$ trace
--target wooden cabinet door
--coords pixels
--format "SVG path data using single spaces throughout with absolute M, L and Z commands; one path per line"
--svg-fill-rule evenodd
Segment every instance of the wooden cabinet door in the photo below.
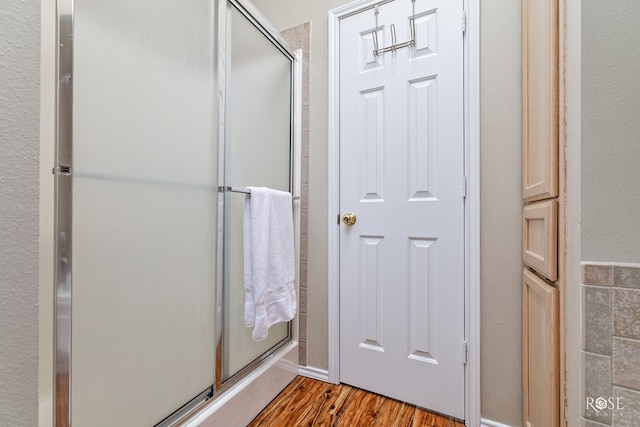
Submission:
M 558 204 L 557 200 L 547 200 L 538 202 L 525 206 L 523 212 L 523 257 L 525 264 L 532 268 L 550 280 L 555 281 L 558 277 L 557 261 L 558 244 L 557 240 L 558 232 L 558 223 L 557 219 Z
M 559 427 L 559 397 L 559 347 L 558 290 L 547 283 L 530 270 L 524 270 L 523 276 L 523 308 L 524 312 L 523 333 L 523 353 L 524 419 L 526 427 Z
M 530 201 L 556 197 L 558 193 L 558 145 L 559 139 L 558 124 L 559 100 L 558 91 L 558 49 L 558 0 L 523 0 L 524 14 L 523 83 L 523 196 L 525 201 Z

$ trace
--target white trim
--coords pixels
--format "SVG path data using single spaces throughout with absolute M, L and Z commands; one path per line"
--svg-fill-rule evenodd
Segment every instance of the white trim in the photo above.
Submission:
M 480 0 L 463 0 L 467 24 L 464 49 L 465 111 L 465 136 L 466 162 L 465 166 L 468 179 L 465 220 L 466 252 L 465 297 L 466 339 L 468 343 L 465 379 L 465 421 L 467 426 L 479 425 L 481 421 L 481 397 L 480 356 L 481 338 L 480 259 Z
M 481 422 L 480 426 L 483 427 L 511 427 L 509 425 L 490 420 L 482 418 L 480 422 Z M 468 424 L 466 425 L 470 425 L 472 424 Z
M 465 417 L 467 426 L 480 425 L 481 398 L 480 381 L 480 163 L 480 133 L 479 80 L 480 0 L 463 0 L 467 21 L 467 29 L 464 42 L 465 56 L 465 166 L 468 179 L 468 190 L 465 208 L 466 267 L 465 298 L 466 339 L 468 343 L 468 359 L 465 375 Z M 360 0 L 329 11 L 328 101 L 328 304 L 328 380 L 333 383 L 338 383 L 340 378 L 339 367 L 339 228 L 334 220 L 339 214 L 339 88 L 338 84 L 339 26 L 340 19 L 371 7 L 381 0 Z M 496 423 L 487 425 L 502 426 Z
M 339 224 L 334 223 L 340 212 L 339 199 L 339 103 L 338 66 L 339 52 L 338 46 L 339 40 L 339 20 L 341 15 L 345 13 L 346 6 L 329 12 L 328 47 L 328 163 L 328 269 L 328 381 L 336 385 L 340 382 L 339 353 Z
M 314 379 L 325 382 L 329 382 L 329 378 L 328 371 L 323 369 L 316 368 L 308 366 L 300 366 L 298 372 L 299 375 Z

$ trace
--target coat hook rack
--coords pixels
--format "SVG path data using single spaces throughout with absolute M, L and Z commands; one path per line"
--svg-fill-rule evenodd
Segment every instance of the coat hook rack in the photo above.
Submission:
M 412 0 L 412 15 L 409 19 L 411 39 L 405 42 L 397 43 L 396 39 L 396 31 L 394 23 L 390 25 L 391 39 L 392 44 L 390 46 L 379 48 L 377 33 L 378 23 L 378 16 L 379 10 L 377 4 L 374 9 L 375 13 L 375 27 L 372 31 L 372 35 L 374 46 L 373 55 L 376 57 L 383 53 L 415 45 L 416 41 L 415 26 L 415 0 Z

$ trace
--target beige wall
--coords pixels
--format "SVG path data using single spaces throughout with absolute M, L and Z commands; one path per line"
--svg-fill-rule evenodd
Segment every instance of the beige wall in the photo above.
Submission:
M 640 21 L 640 3 L 636 0 L 619 0 L 612 2 L 604 2 L 600 0 L 584 0 L 582 9 L 582 146 L 582 261 L 597 261 L 638 262 L 640 258 L 640 227 L 638 223 L 640 201 L 640 81 L 638 77 L 640 68 L 640 49 L 637 26 Z
M 482 417 L 513 426 L 522 425 L 522 355 L 521 351 L 522 333 L 522 282 L 521 239 L 522 233 L 521 112 L 521 3 L 510 0 L 481 1 L 481 106 L 481 318 L 481 379 Z
M 0 120 L 0 317 L 0 426 L 32 426 L 37 424 L 38 355 L 38 198 L 40 39 L 40 2 L 33 0 L 5 0 L 0 8 Z
M 581 343 L 582 339 L 581 312 L 582 307 L 580 283 L 581 269 L 580 201 L 581 149 L 581 29 L 582 18 L 581 14 L 582 0 L 566 0 L 566 52 L 565 56 L 566 78 L 566 233 L 566 302 L 565 306 L 566 326 L 566 374 L 567 420 L 569 426 L 580 426 L 580 415 L 583 404 L 581 397 L 582 378 L 581 369 Z
M 484 417 L 516 426 L 521 424 L 521 222 L 521 191 L 520 110 L 521 98 L 520 69 L 521 55 L 519 2 L 503 1 L 482 2 L 481 64 L 482 190 L 482 382 L 482 413 Z M 310 70 L 310 204 L 309 227 L 308 366 L 327 369 L 327 184 L 327 21 L 328 11 L 351 1 L 341 0 L 300 2 L 295 0 L 254 0 L 257 6 L 277 29 L 282 30 L 310 20 L 312 24 Z

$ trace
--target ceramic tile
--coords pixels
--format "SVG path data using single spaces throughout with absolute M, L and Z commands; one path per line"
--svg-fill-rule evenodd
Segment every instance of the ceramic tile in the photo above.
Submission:
M 581 422 L 582 427 L 610 427 L 610 424 L 605 424 L 589 420 L 583 418 L 582 417 Z
M 588 352 L 606 355 L 611 355 L 612 343 L 612 306 L 611 297 L 612 289 L 600 287 L 583 286 L 583 301 L 584 305 L 583 309 L 584 335 L 583 349 Z
M 307 315 L 300 312 L 299 317 L 299 339 L 302 340 L 306 341 L 307 339 Z
M 299 359 L 298 363 L 302 366 L 306 366 L 307 362 L 307 343 L 305 339 L 305 341 L 299 340 L 298 344 L 299 348 Z
M 305 220 L 303 221 L 302 213 L 301 211 L 300 224 L 300 235 L 303 236 L 308 236 L 308 224 L 307 217 L 308 219 L 308 214 L 305 214 L 304 217 Z
M 308 210 L 305 211 L 301 210 L 300 215 L 301 230 L 300 232 L 301 236 L 303 236 L 307 237 L 308 235 Z M 307 195 L 303 194 L 302 194 L 303 197 Z
M 303 159 L 307 159 L 310 157 L 309 154 L 310 131 L 303 131 L 301 135 L 301 147 L 302 145 L 301 152 L 301 156 Z
M 309 167 L 309 160 L 307 157 L 306 159 L 302 159 L 302 163 L 301 166 L 302 170 L 308 172 L 302 174 L 302 185 L 309 184 L 309 173 L 308 175 Z
M 305 287 L 301 287 L 299 288 L 298 297 L 298 311 L 302 314 L 307 314 L 307 288 Z
M 304 132 L 309 132 L 309 106 L 306 106 L 302 108 L 301 115 L 301 131 Z
M 309 81 L 303 81 L 302 84 L 302 105 L 305 106 L 310 106 L 310 98 L 309 85 L 310 87 Z
M 300 272 L 301 284 L 306 288 L 308 284 L 308 265 L 305 261 L 304 263 L 300 263 Z
M 611 266 L 607 264 L 587 264 L 589 263 L 583 265 L 583 284 L 587 285 L 591 285 L 610 286 L 612 274 L 611 273 Z
M 303 50 L 302 71 L 302 80 L 305 81 L 309 81 L 309 75 L 310 77 L 309 70 L 310 68 L 308 55 L 305 56 L 305 54 L 306 50 Z
M 614 335 L 619 337 L 636 339 L 640 339 L 640 289 L 631 289 L 613 288 L 613 308 L 614 330 Z
M 301 198 L 301 210 L 304 211 L 308 211 L 309 207 L 308 184 L 303 184 L 302 186 L 301 193 L 305 195 Z
M 614 337 L 613 342 L 613 384 L 633 389 L 640 390 L 640 341 Z
M 308 260 L 308 249 L 307 242 L 308 238 L 305 236 L 301 236 L 300 241 L 300 261 L 306 263 Z
M 615 399 L 613 403 L 617 408 L 613 410 L 613 419 L 612 425 L 615 427 L 636 427 L 640 426 L 640 392 L 616 387 L 614 387 L 613 395 Z
M 585 405 L 583 408 L 583 414 L 586 419 L 601 422 L 607 424 L 611 423 L 611 413 L 608 411 L 602 411 L 593 405 L 589 405 L 589 402 L 594 403 L 598 398 L 603 397 L 607 398 L 612 395 L 611 388 L 611 357 L 583 352 L 584 379 Z
M 619 287 L 640 289 L 640 266 L 631 266 L 613 265 L 613 282 L 614 286 Z
M 302 47 L 302 42 L 304 30 L 303 25 L 297 25 L 299 26 L 292 27 L 281 31 L 281 35 L 294 49 L 298 49 Z

